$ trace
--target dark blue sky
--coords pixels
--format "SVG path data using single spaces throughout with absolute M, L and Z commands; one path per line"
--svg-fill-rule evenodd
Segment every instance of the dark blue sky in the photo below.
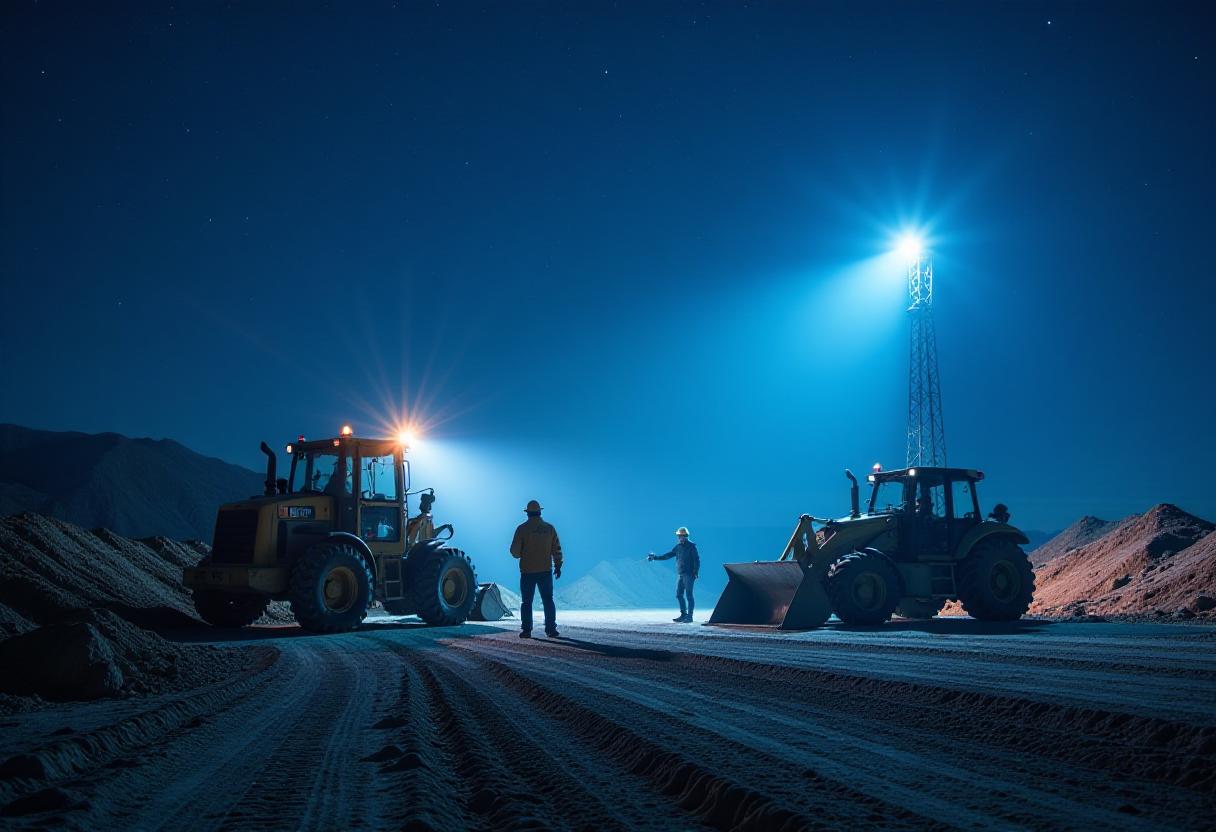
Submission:
M 938 273 L 937 317 L 950 462 L 986 469 L 984 507 L 1003 499 L 1026 528 L 1057 528 L 1086 513 L 1116 517 L 1165 500 L 1216 517 L 1213 356 L 1214 31 L 1196 4 L 667 3 L 185 4 L 102 13 L 46 2 L 7 4 L 3 13 L 2 420 L 40 427 L 173 437 L 201 451 L 258 468 L 257 440 L 330 433 L 345 419 L 367 434 L 405 410 L 429 425 L 415 462 L 415 484 L 441 484 L 448 508 L 483 548 L 505 545 L 525 499 L 540 496 L 572 547 L 593 559 L 665 544 L 678 523 L 711 543 L 720 529 L 790 527 L 799 512 L 839 513 L 848 506 L 842 468 L 902 462 L 908 346 L 901 269 L 884 252 L 902 226 L 929 229 Z M 784 541 L 766 533 L 752 556 L 776 555 Z

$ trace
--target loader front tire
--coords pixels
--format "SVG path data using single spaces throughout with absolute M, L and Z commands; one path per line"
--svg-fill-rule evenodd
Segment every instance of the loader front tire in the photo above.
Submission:
M 214 627 L 231 628 L 243 627 L 253 623 L 264 614 L 269 604 L 269 598 L 261 595 L 232 593 L 210 590 L 194 590 L 193 600 L 196 611 L 203 620 Z
M 1032 601 L 1035 584 L 1033 569 L 1027 556 L 1013 540 L 1003 537 L 989 537 L 979 542 L 972 551 L 957 567 L 957 588 L 961 605 L 970 616 L 980 621 L 1015 621 L 1027 612 Z
M 328 542 L 313 546 L 300 557 L 292 569 L 289 584 L 289 599 L 295 617 L 300 626 L 310 631 L 328 633 L 345 632 L 357 628 L 365 618 L 372 599 L 373 576 L 367 564 L 356 550 L 349 544 Z
M 875 625 L 888 621 L 895 609 L 901 597 L 901 580 L 897 570 L 886 557 L 876 552 L 853 552 L 837 560 L 830 569 L 827 582 L 833 610 L 842 622 L 857 625 Z
M 477 586 L 474 569 L 468 556 L 461 550 L 440 547 L 423 553 L 423 559 L 414 566 L 411 581 L 415 612 L 429 626 L 450 626 L 465 623 L 476 600 Z

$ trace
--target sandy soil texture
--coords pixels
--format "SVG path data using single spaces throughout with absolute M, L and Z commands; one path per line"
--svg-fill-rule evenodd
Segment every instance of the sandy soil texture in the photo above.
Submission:
M 308 636 L 293 626 L 256 628 L 232 637 L 227 646 L 279 656 L 222 683 L 164 695 L 56 706 L 2 718 L 4 759 L 0 761 L 0 825 L 7 828 L 270 829 L 812 829 L 1185 829 L 1206 827 L 1216 812 L 1216 630 L 1184 625 L 1023 622 L 1002 628 L 959 619 L 860 630 L 835 627 L 797 634 L 666 624 L 663 612 L 563 615 L 561 641 L 525 640 L 497 623 L 429 630 L 410 619 L 373 618 L 361 632 L 339 636 Z

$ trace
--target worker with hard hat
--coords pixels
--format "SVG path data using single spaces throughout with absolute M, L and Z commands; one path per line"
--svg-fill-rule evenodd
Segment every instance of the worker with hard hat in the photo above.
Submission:
M 694 606 L 693 587 L 696 580 L 699 576 L 700 562 L 699 553 L 695 544 L 689 540 L 689 530 L 682 526 L 675 531 L 677 542 L 670 552 L 656 556 L 652 551 L 648 556 L 649 561 L 665 560 L 675 558 L 677 575 L 676 595 L 680 609 L 680 615 L 672 621 L 679 623 L 689 623 L 693 621 Z
M 525 509 L 528 519 L 516 528 L 510 549 L 512 556 L 519 560 L 521 574 L 520 585 L 522 599 L 521 606 L 521 627 L 520 638 L 530 638 L 533 624 L 532 615 L 532 603 L 535 593 L 539 588 L 544 612 L 546 636 L 557 639 L 555 604 L 553 596 L 553 580 L 560 578 L 563 560 L 559 537 L 555 527 L 541 518 L 542 507 L 537 500 L 530 500 Z

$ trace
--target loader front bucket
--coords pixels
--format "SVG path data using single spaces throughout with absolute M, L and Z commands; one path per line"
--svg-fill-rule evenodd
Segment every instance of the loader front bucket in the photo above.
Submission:
M 770 626 L 782 629 L 802 629 L 816 627 L 827 621 L 831 614 L 831 606 L 820 580 L 806 576 L 804 568 L 795 560 L 724 564 L 729 580 L 709 620 L 708 624 L 736 624 Z

